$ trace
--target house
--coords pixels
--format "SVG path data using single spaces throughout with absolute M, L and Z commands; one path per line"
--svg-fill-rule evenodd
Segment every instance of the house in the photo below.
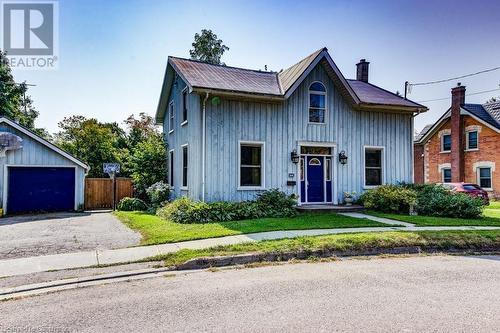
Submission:
M 500 197 L 500 179 L 495 168 L 500 162 L 500 102 L 496 102 L 484 104 L 473 104 L 465 103 L 465 95 L 466 87 L 459 84 L 452 91 L 452 100 L 451 107 L 439 119 L 436 123 L 426 126 L 415 139 L 415 183 L 436 183 L 459 182 L 476 183 L 489 192 L 491 196 Z
M 65 211 L 78 210 L 84 204 L 84 179 L 89 167 L 84 163 L 24 127 L 5 117 L 0 117 L 0 194 L 3 213 L 14 214 L 33 212 Z
M 384 183 L 409 182 L 413 181 L 413 117 L 427 108 L 369 83 L 369 62 L 363 59 L 357 65 L 357 80 L 347 80 L 330 57 L 326 48 L 322 48 L 279 73 L 217 65 L 169 56 L 156 115 L 157 124 L 162 124 L 168 147 L 168 180 L 173 188 L 173 197 L 186 196 L 195 199 L 210 201 L 224 200 L 239 201 L 251 199 L 262 190 L 276 188 L 290 194 L 294 193 L 299 196 L 299 204 L 318 203 L 342 203 L 344 191 L 361 191 Z

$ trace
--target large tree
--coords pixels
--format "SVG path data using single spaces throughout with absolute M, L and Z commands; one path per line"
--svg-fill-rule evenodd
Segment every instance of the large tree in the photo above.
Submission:
M 33 103 L 30 96 L 26 95 L 27 91 L 27 86 L 24 82 L 19 84 L 15 82 L 11 69 L 6 56 L 6 53 L 0 50 L 0 116 L 5 116 L 28 128 L 36 131 L 40 134 L 44 134 L 44 130 L 36 130 L 34 122 L 38 116 L 38 112 L 34 108 Z
M 195 59 L 213 64 L 222 64 L 221 59 L 225 51 L 229 50 L 229 47 L 223 44 L 223 41 L 217 37 L 217 35 L 210 30 L 204 29 L 200 33 L 196 33 L 194 37 L 194 41 L 192 44 L 193 48 L 189 51 L 192 59 Z

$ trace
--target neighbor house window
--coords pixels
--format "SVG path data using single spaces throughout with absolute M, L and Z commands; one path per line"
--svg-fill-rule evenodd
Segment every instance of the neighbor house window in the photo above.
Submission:
M 240 187 L 263 187 L 263 157 L 264 143 L 257 143 L 251 142 L 249 143 L 240 143 Z
M 168 173 L 169 185 L 172 187 L 174 187 L 174 152 L 172 149 L 169 153 L 169 168 Z
M 442 171 L 442 182 L 445 183 L 451 183 L 452 180 L 451 175 L 451 168 L 443 168 Z
M 467 149 L 471 150 L 473 149 L 477 149 L 478 147 L 478 131 L 468 131 L 467 134 Z
M 383 150 L 380 148 L 365 148 L 365 186 L 377 186 L 382 184 L 382 154 Z
M 325 123 L 326 109 L 326 91 L 325 87 L 322 83 L 318 82 L 313 82 L 309 88 L 309 123 Z
M 451 134 L 446 134 L 442 136 L 442 147 L 441 151 L 443 152 L 447 152 L 451 151 Z
M 491 168 L 487 167 L 482 167 L 478 168 L 479 179 L 479 183 L 480 187 L 488 189 L 492 189 L 492 181 Z
M 174 104 L 172 101 L 169 105 L 169 113 L 168 111 L 169 117 L 169 133 L 173 132 L 174 130 Z
M 182 146 L 182 186 L 183 188 L 187 188 L 188 184 L 188 147 L 189 146 L 186 145 Z
M 187 123 L 188 119 L 188 104 L 187 106 L 188 100 L 188 93 L 187 88 L 182 91 L 182 123 L 183 125 Z

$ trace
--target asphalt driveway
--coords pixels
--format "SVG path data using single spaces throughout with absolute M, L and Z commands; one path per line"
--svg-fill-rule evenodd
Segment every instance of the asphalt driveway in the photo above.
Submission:
M 98 249 L 110 249 L 121 248 L 136 245 L 140 242 L 141 235 L 129 229 L 110 213 L 99 212 L 97 213 L 59 213 L 28 216 L 19 216 L 0 219 L 0 259 L 7 259 L 73 252 Z

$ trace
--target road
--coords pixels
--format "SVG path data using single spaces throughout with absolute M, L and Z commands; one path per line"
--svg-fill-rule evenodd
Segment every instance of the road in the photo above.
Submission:
M 426 257 L 360 259 L 321 263 L 307 263 L 201 272 L 136 281 L 109 284 L 8 301 L 0 303 L 0 331 L 40 331 L 127 332 L 132 331 L 191 332 L 195 331 L 212 332 L 328 332 L 337 331 L 388 332 L 495 332 L 500 328 L 500 256 L 475 257 L 430 256 Z

